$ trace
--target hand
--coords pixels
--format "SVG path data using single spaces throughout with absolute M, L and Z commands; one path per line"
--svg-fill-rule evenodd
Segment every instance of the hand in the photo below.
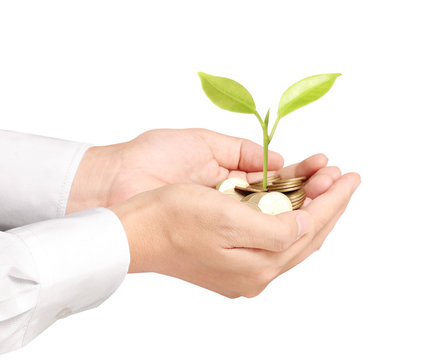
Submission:
M 99 206 L 106 207 L 122 202 L 139 193 L 172 183 L 194 183 L 213 187 L 224 178 L 235 176 L 245 178 L 250 182 L 260 179 L 262 175 L 262 147 L 248 140 L 224 135 L 203 129 L 165 130 L 149 131 L 128 142 L 113 145 L 93 147 L 88 150 L 82 160 L 74 179 L 66 211 L 68 213 Z M 283 175 L 289 177 L 304 168 L 309 176 L 326 166 L 327 158 L 323 155 L 316 155 L 297 165 L 284 169 Z M 284 159 L 277 153 L 269 151 L 268 169 L 271 173 L 282 168 Z M 323 171 L 317 175 L 339 172 L 336 168 Z
M 307 185 L 309 193 L 316 195 L 312 201 L 309 197 L 302 209 L 274 216 L 260 213 L 226 195 L 207 187 L 191 184 L 180 184 L 170 185 L 151 191 L 142 193 L 123 203 L 111 207 L 123 223 L 129 242 L 131 262 L 129 272 L 156 272 L 179 278 L 214 291 L 231 298 L 241 296 L 252 297 L 260 293 L 274 278 L 299 263 L 319 248 L 345 209 L 351 196 L 361 181 L 355 172 L 341 176 L 331 169 L 332 175 L 336 180 L 327 175 L 311 178 Z M 295 174 L 309 176 L 308 171 Z
M 108 206 L 121 202 L 139 193 L 172 183 L 195 183 L 210 186 L 214 186 L 220 181 L 229 176 L 235 176 L 234 171 L 251 172 L 258 172 L 262 170 L 262 147 L 248 140 L 227 136 L 203 129 L 194 129 L 172 130 L 163 129 L 146 132 L 129 142 L 107 146 L 92 147 L 85 154 L 74 179 L 66 212 L 69 213 L 91 207 Z M 279 154 L 269 151 L 269 162 L 268 166 L 270 170 L 279 170 L 283 165 L 283 159 Z

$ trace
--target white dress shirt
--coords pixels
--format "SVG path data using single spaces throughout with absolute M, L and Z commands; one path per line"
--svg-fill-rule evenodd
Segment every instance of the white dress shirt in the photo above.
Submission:
M 119 286 L 127 273 L 130 259 L 127 238 L 121 223 L 113 212 L 105 208 L 95 208 L 64 216 L 72 181 L 83 155 L 90 145 L 85 144 L 0 130 L 0 354 L 16 349 L 28 343 L 58 319 L 97 306 L 107 299 Z

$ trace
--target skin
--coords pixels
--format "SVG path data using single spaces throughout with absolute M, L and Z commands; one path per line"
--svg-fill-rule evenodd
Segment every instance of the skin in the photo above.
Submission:
M 86 152 L 74 180 L 67 208 L 67 213 L 98 206 L 109 207 L 120 219 L 128 237 L 131 261 L 128 272 L 156 272 L 183 279 L 231 298 L 242 296 L 251 297 L 258 295 L 274 278 L 298 264 L 315 251 L 319 249 L 348 204 L 353 193 L 360 183 L 360 176 L 354 172 L 343 175 L 337 167 L 327 167 L 327 156 L 317 154 L 299 163 L 283 168 L 283 158 L 270 150 L 268 167 L 270 174 L 278 173 L 284 178 L 307 176 L 309 180 L 305 187 L 307 198 L 302 209 L 274 216 L 259 213 L 232 198 L 213 189 L 218 182 L 229 177 L 241 177 L 251 182 L 262 178 L 262 147 L 248 140 L 227 136 L 203 129 L 185 129 L 181 130 L 155 130 L 147 132 L 126 143 L 91 148 Z

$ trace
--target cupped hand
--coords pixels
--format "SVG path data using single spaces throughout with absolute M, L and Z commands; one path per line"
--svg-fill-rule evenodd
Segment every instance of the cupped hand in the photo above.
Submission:
M 139 193 L 173 183 L 194 183 L 213 187 L 220 181 L 228 177 L 244 177 L 250 182 L 260 179 L 262 175 L 262 147 L 248 140 L 224 135 L 204 129 L 187 129 L 175 130 L 161 129 L 148 131 L 128 142 L 106 146 L 100 146 L 89 148 L 82 160 L 74 179 L 66 211 L 67 214 L 89 208 L 101 206 L 106 207 L 122 202 Z M 308 176 L 317 175 L 318 171 L 326 166 L 327 158 L 323 155 L 316 155 L 296 165 L 283 169 L 283 158 L 277 153 L 269 151 L 268 168 L 271 174 L 281 169 L 283 176 L 290 177 L 303 172 Z M 329 169 L 318 175 L 338 173 L 338 169 Z M 328 180 L 320 177 L 323 188 Z
M 274 278 L 299 263 L 320 247 L 324 240 L 343 212 L 360 181 L 358 174 L 352 173 L 341 176 L 333 169 L 317 177 L 312 177 L 307 185 L 315 195 L 302 209 L 274 216 L 260 213 L 226 195 L 207 187 L 193 184 L 173 184 L 142 193 L 125 202 L 111 207 L 122 222 L 128 237 L 131 257 L 130 272 L 156 272 L 179 278 L 214 291 L 231 298 L 242 296 L 251 297 L 260 293 Z M 322 178 L 327 178 L 326 189 L 323 185 Z

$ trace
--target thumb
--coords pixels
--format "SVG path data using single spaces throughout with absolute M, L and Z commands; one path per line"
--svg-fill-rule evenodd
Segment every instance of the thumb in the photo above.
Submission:
M 311 233 L 313 226 L 313 220 L 310 214 L 303 210 L 297 210 L 289 212 L 282 213 L 275 216 L 281 221 L 283 225 L 282 227 L 288 231 L 283 234 L 283 242 L 284 250 L 288 248 L 306 234 Z

